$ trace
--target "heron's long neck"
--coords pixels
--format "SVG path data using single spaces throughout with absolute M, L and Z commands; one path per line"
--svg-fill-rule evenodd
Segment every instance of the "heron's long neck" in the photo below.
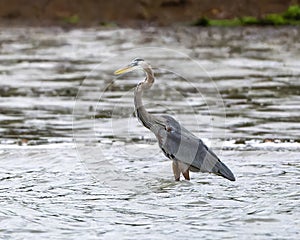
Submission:
M 143 124 L 146 128 L 150 129 L 152 125 L 151 120 L 152 116 L 148 113 L 143 104 L 142 100 L 143 92 L 151 87 L 154 82 L 154 76 L 151 68 L 147 68 L 149 69 L 145 69 L 146 74 L 146 78 L 144 82 L 139 83 L 136 88 L 134 94 L 134 98 L 135 110 L 138 118 Z

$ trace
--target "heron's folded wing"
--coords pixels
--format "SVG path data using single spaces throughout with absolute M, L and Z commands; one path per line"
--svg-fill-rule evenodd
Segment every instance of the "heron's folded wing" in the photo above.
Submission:
M 189 131 L 180 125 L 176 120 L 169 116 L 163 116 L 163 123 L 165 127 L 160 130 L 160 136 L 163 136 L 160 145 L 162 149 L 168 157 L 178 160 L 189 165 L 192 171 L 197 171 L 214 173 L 222 176 L 230 180 L 234 181 L 235 179 L 232 173 L 228 167 L 223 163 L 220 160 L 215 153 L 211 150 L 197 137 Z

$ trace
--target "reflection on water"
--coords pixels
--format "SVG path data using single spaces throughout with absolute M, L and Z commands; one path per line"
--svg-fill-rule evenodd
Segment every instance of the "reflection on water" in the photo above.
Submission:
M 2 29 L 0 33 L 0 150 L 1 162 L 0 179 L 1 185 L 0 238 L 83 238 L 87 239 L 104 238 L 144 239 L 179 238 L 193 237 L 205 239 L 252 237 L 254 233 L 259 239 L 296 239 L 300 229 L 299 202 L 300 99 L 300 78 L 299 29 L 285 28 L 204 29 L 190 28 L 133 30 L 129 29 L 111 30 L 100 30 L 92 29 L 65 31 L 58 29 Z M 126 50 L 148 46 L 167 46 L 195 59 L 208 72 L 196 70 L 191 63 L 184 58 L 153 51 L 145 51 L 141 57 L 151 62 L 156 71 L 157 81 L 152 90 L 145 95 L 145 103 L 152 113 L 167 113 L 175 116 L 188 128 L 218 150 L 221 158 L 235 173 L 238 181 L 234 183 L 206 174 L 193 174 L 191 182 L 174 183 L 169 161 L 160 153 L 153 135 L 141 126 L 134 117 L 133 109 L 132 90 L 142 75 L 134 74 L 116 79 L 111 75 L 115 69 L 125 64 Z M 221 107 L 211 108 L 209 104 L 216 103 L 212 91 L 216 85 L 225 104 L 226 123 Z M 176 72 L 190 77 L 187 80 L 169 71 L 168 66 L 176 67 Z M 73 143 L 74 136 L 77 144 Z

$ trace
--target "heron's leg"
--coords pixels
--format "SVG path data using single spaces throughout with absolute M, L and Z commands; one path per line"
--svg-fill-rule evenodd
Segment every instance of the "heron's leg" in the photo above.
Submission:
M 189 165 L 181 162 L 179 162 L 179 168 L 181 173 L 182 171 L 183 177 L 184 175 L 185 180 L 190 180 L 189 171 Z
M 183 176 L 184 176 L 185 180 L 190 180 L 189 171 L 189 170 L 184 171 L 186 172 L 182 172 Z
M 172 167 L 173 167 L 173 171 L 175 179 L 175 181 L 179 181 L 180 179 L 180 172 L 181 172 L 179 168 L 179 164 L 177 160 L 173 160 Z

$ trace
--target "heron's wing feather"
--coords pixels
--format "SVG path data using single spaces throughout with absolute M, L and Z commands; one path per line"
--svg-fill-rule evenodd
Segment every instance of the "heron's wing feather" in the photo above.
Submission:
M 201 140 L 189 131 L 183 127 L 172 117 L 167 115 L 163 115 L 155 119 L 157 126 L 156 132 L 156 136 L 159 142 L 159 145 L 164 152 L 166 156 L 172 159 L 178 160 L 190 166 L 190 170 L 193 171 L 209 172 L 217 174 L 222 176 L 230 180 L 234 180 L 234 176 L 227 166 L 219 160 L 219 159 Z

